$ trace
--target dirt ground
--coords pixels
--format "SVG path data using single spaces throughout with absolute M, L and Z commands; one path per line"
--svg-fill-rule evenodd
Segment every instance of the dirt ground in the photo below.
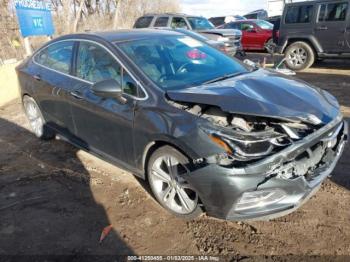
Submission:
M 46 142 L 37 140 L 29 130 L 29 126 L 23 114 L 18 99 L 0 108 L 0 255 L 112 255 L 122 254 L 153 255 L 222 255 L 224 259 L 242 260 L 247 261 L 265 259 L 275 261 L 327 260 L 350 261 L 350 147 L 348 146 L 332 177 L 325 182 L 319 192 L 300 209 L 289 215 L 272 221 L 243 223 L 217 220 L 204 215 L 193 221 L 185 221 L 171 216 L 158 205 L 149 194 L 147 186 L 130 174 L 90 155 L 60 140 Z M 330 91 L 339 99 L 345 116 L 350 118 L 350 62 L 338 61 L 334 62 L 324 61 L 306 72 L 298 73 L 297 77 Z M 114 228 L 100 244 L 99 240 L 102 229 L 111 224 Z

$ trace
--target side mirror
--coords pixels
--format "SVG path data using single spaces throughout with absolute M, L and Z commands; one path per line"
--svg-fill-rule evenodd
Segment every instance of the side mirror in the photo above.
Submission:
M 123 93 L 121 85 L 114 79 L 106 79 L 108 80 L 103 80 L 92 85 L 92 90 L 96 95 L 101 97 L 104 98 L 113 98 L 117 99 L 120 103 L 124 104 L 128 101 L 122 96 Z
M 248 32 L 253 33 L 257 33 L 257 30 L 255 28 L 251 28 L 247 30 Z

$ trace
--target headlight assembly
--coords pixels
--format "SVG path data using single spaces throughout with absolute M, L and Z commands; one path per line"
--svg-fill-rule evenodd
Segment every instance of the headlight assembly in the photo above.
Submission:
M 289 145 L 290 143 L 289 139 L 287 139 L 287 135 L 278 133 L 272 130 L 267 131 L 259 132 L 246 132 L 234 131 L 226 132 L 220 131 L 213 133 L 209 134 L 209 136 L 213 142 L 224 149 L 226 153 L 234 159 L 242 161 L 247 161 L 261 158 L 268 155 L 272 153 L 276 147 L 283 147 Z

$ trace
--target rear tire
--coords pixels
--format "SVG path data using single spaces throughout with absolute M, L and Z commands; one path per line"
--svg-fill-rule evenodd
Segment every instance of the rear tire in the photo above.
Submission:
M 275 51 L 276 44 L 275 46 L 274 42 L 272 38 L 267 41 L 266 42 L 264 46 L 264 48 L 268 53 L 273 54 Z
M 33 98 L 29 96 L 24 96 L 22 101 L 24 110 L 27 118 L 34 133 L 36 137 L 41 138 L 39 139 L 47 140 L 51 139 L 55 137 L 55 134 L 52 129 L 51 129 L 47 126 L 44 118 L 41 112 L 39 107 Z
M 190 163 L 188 158 L 177 150 L 169 146 L 163 146 L 155 151 L 150 158 L 147 166 L 148 182 L 155 198 L 165 209 L 176 216 L 187 219 L 193 219 L 202 214 L 202 210 L 199 204 L 200 202 L 197 192 L 191 187 L 185 179 L 189 171 L 188 167 Z
M 312 66 L 315 61 L 315 53 L 311 46 L 307 43 L 302 41 L 297 41 L 299 42 L 295 42 L 288 46 L 285 52 L 285 57 L 286 61 L 285 62 L 287 67 L 292 70 L 297 71 L 303 70 Z

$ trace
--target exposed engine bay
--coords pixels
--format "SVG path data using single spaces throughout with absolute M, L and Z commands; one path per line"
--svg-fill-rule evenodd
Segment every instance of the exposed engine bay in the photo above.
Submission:
M 226 153 L 216 157 L 215 161 L 223 166 L 237 168 L 241 168 L 251 164 L 257 163 L 267 157 L 277 153 L 303 139 L 317 130 L 322 127 L 301 122 L 289 122 L 285 120 L 242 115 L 223 112 L 220 108 L 212 106 L 174 102 L 170 104 L 208 121 L 216 128 L 205 128 L 213 142 L 225 149 Z M 335 131 L 330 132 L 331 138 L 321 141 L 299 154 L 294 158 L 271 168 L 269 175 L 275 176 L 286 179 L 291 179 L 299 176 L 312 177 L 315 170 L 329 165 L 336 153 L 334 149 L 337 147 L 337 136 L 341 128 L 340 124 Z

